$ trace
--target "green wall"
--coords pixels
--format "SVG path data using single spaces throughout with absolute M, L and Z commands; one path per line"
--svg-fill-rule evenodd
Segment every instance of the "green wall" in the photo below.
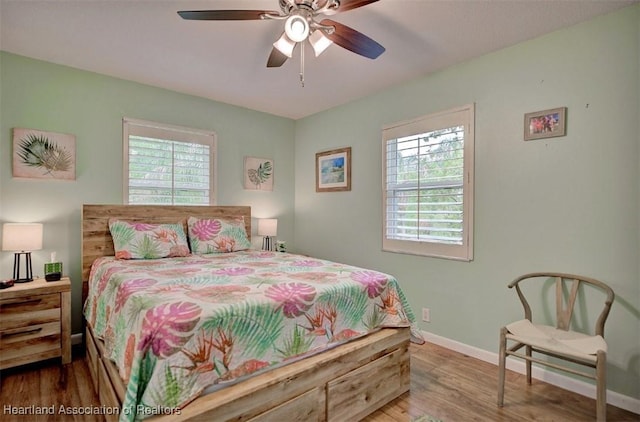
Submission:
M 583 274 L 607 281 L 618 294 L 605 329 L 609 347 L 609 388 L 626 396 L 640 397 L 640 270 L 638 266 L 640 246 L 639 198 L 640 4 L 470 61 L 296 122 L 295 181 L 295 243 L 300 252 L 380 270 L 396 275 L 417 314 L 421 307 L 431 308 L 431 323 L 418 323 L 421 329 L 485 350 L 497 352 L 499 327 L 523 316 L 516 294 L 505 286 L 515 277 L 528 272 L 547 270 Z M 385 125 L 472 102 L 476 104 L 475 205 L 475 260 L 469 263 L 381 252 L 381 128 Z M 346 146 L 352 146 L 352 188 L 351 192 L 315 193 L 314 153 Z M 526 112 L 568 106 L 566 137 L 523 142 L 523 117 Z
M 295 121 L 288 119 L 139 84 L 23 57 L 3 52 L 0 56 L 0 222 L 38 221 L 44 223 L 44 249 L 33 253 L 34 274 L 42 275 L 43 264 L 55 250 L 72 282 L 73 333 L 81 331 L 81 248 L 80 229 L 81 207 L 83 203 L 110 204 L 122 203 L 122 118 L 127 117 L 215 131 L 217 135 L 218 157 L 217 205 L 251 205 L 254 217 L 279 217 L 279 239 L 293 241 L 294 186 L 293 145 Z M 11 167 L 12 130 L 19 127 L 74 134 L 76 138 L 76 181 L 21 180 L 12 178 Z M 244 156 L 273 158 L 275 174 L 274 192 L 258 192 L 243 189 L 242 169 Z M 11 277 L 13 254 L 0 253 L 0 277 Z

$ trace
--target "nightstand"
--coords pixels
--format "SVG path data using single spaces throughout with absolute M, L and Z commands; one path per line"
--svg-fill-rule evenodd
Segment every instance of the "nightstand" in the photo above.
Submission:
M 62 364 L 67 364 L 71 362 L 70 318 L 71 310 L 71 285 L 69 277 L 63 277 L 60 281 L 48 282 L 43 279 L 36 279 L 32 282 L 22 283 L 17 283 L 12 287 L 0 291 L 0 370 L 15 366 L 57 357 L 61 357 Z

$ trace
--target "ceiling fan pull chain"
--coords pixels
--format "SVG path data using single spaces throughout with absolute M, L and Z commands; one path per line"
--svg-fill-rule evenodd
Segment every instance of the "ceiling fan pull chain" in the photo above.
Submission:
M 302 43 L 299 43 L 300 47 L 300 58 L 301 56 L 300 65 L 300 79 L 301 87 L 304 88 L 304 46 L 305 48 L 304 42 L 300 42 Z

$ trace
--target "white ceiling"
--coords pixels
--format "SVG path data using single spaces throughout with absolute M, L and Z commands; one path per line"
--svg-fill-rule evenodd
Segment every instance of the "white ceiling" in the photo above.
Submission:
M 334 45 L 317 59 L 307 45 L 305 63 L 305 88 L 299 84 L 300 59 L 297 54 L 280 68 L 266 68 L 266 62 L 273 43 L 282 33 L 283 21 L 186 21 L 177 16 L 177 10 L 228 9 L 258 9 L 279 10 L 276 0 L 0 0 L 0 48 L 5 51 L 207 98 L 295 119 L 309 115 L 455 64 L 638 2 L 633 0 L 381 0 L 367 6 L 335 15 L 330 18 L 360 31 L 385 46 L 386 52 L 376 60 L 367 59 Z

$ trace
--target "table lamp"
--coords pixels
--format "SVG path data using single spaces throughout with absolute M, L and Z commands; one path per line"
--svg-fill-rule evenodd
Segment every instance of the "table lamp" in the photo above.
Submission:
M 263 236 L 263 250 L 272 251 L 272 237 L 277 236 L 277 219 L 258 219 L 258 235 Z
M 43 225 L 40 223 L 3 223 L 2 250 L 7 251 L 15 251 L 14 255 L 13 278 L 15 282 L 29 282 L 33 280 L 33 276 L 31 255 L 31 251 L 42 249 L 43 237 Z M 26 275 L 22 279 L 20 272 L 21 268 L 21 256 L 25 255 L 25 263 Z

